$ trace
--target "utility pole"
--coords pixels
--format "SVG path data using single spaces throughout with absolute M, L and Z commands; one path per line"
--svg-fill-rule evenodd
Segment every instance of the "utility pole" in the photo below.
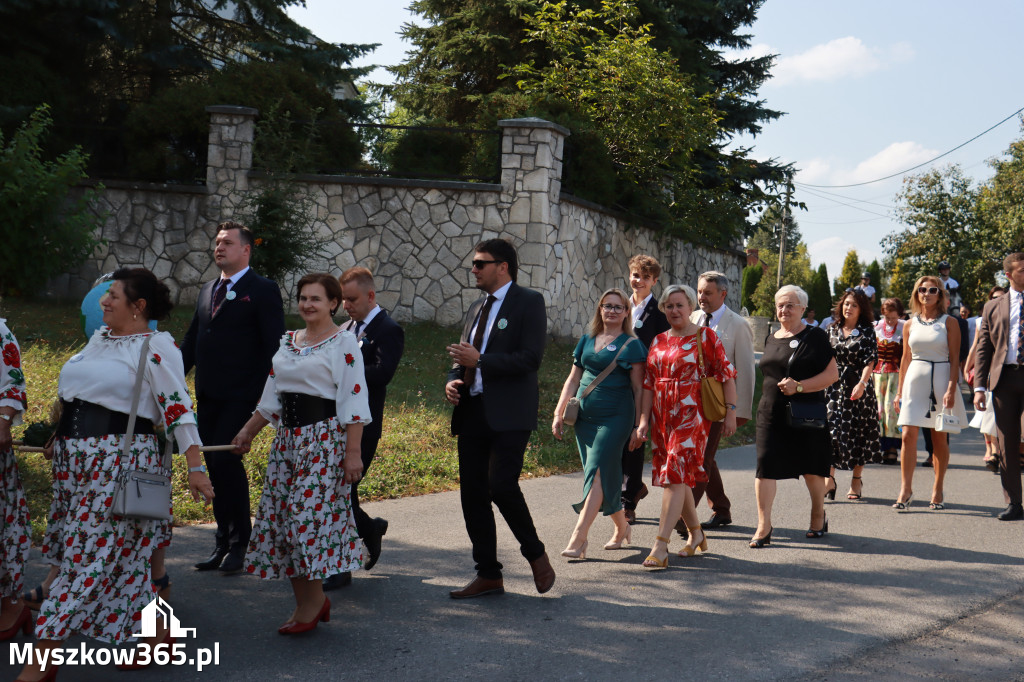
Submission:
M 787 188 L 780 230 L 780 248 L 779 252 L 776 290 L 781 289 L 784 269 L 786 246 L 786 231 L 791 219 L 790 205 L 793 186 L 791 176 L 787 176 Z

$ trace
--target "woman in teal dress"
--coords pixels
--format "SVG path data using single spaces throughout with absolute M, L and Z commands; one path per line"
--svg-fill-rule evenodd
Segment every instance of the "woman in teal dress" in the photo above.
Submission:
M 579 414 L 574 428 L 584 470 L 583 500 L 572 507 L 580 514 L 568 545 L 561 555 L 570 558 L 585 558 L 588 531 L 599 512 L 611 517 L 616 530 L 604 549 L 617 549 L 631 541 L 631 528 L 626 521 L 621 499 L 622 475 L 621 452 L 637 421 L 647 350 L 634 334 L 627 295 L 619 289 L 610 289 L 602 295 L 587 333 L 579 342 L 574 352 L 573 368 L 564 384 L 554 415 L 551 432 L 560 441 L 564 430 L 563 413 L 571 395 L 580 400 Z M 584 400 L 583 393 L 592 381 L 613 361 L 616 366 Z

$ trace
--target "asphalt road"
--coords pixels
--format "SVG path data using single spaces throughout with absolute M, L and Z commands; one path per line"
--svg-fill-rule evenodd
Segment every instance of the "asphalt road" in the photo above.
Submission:
M 641 504 L 632 547 L 614 552 L 600 549 L 611 533 L 611 522 L 600 518 L 592 531 L 587 561 L 568 563 L 557 555 L 568 540 L 575 518 L 570 506 L 581 494 L 580 474 L 523 481 L 523 488 L 559 577 L 547 596 L 535 593 L 528 565 L 499 517 L 499 548 L 505 567 L 506 595 L 454 602 L 447 593 L 471 580 L 473 563 L 456 492 L 366 504 L 367 511 L 391 521 L 381 560 L 374 570 L 356 575 L 353 586 L 332 594 L 331 621 L 303 637 L 282 637 L 275 632 L 294 607 L 288 583 L 194 572 L 190 565 L 214 546 L 211 525 L 177 529 L 168 559 L 173 582 L 171 602 L 183 626 L 198 628 L 186 651 L 219 645 L 220 663 L 199 673 L 183 666 L 122 673 L 110 667 L 62 668 L 60 680 L 232 680 L 611 679 L 867 680 L 872 679 L 1024 680 L 1024 522 L 999 522 L 993 515 L 1004 507 L 998 479 L 982 466 L 983 444 L 977 430 L 953 437 L 953 455 L 946 485 L 946 511 L 927 510 L 932 470 L 917 469 L 914 506 L 903 514 L 890 508 L 898 489 L 898 466 L 870 466 L 864 473 L 865 499 L 845 501 L 850 472 L 840 472 L 837 501 L 826 504 L 831 533 L 821 540 L 806 540 L 810 504 L 802 481 L 780 481 L 772 546 L 757 551 L 746 546 L 756 524 L 753 490 L 754 449 L 751 445 L 718 454 L 736 525 L 710 534 L 710 552 L 689 559 L 672 557 L 667 571 L 649 572 L 639 566 L 655 536 L 660 497 L 655 489 Z M 44 572 L 35 551 L 26 583 L 34 585 Z M 5 663 L 4 679 L 14 679 L 19 668 Z

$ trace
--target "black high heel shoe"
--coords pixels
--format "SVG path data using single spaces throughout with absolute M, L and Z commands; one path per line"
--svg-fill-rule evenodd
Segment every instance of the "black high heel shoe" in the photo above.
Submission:
M 826 480 L 831 480 L 833 484 L 833 488 L 825 490 L 825 497 L 833 501 L 835 500 L 836 492 L 838 487 L 836 482 L 833 476 L 829 476 Z
M 822 528 L 819 530 L 809 529 L 806 534 L 806 538 L 820 538 L 827 534 L 828 530 L 828 526 L 827 515 L 826 516 Z
M 771 544 L 771 538 L 773 530 L 773 527 L 764 537 L 760 538 L 752 538 L 748 547 L 758 549 Z

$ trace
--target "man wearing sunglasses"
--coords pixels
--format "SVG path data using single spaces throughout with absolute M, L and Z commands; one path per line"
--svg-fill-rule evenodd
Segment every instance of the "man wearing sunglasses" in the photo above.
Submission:
M 477 245 L 471 267 L 477 288 L 487 294 L 470 306 L 460 342 L 446 347 L 454 365 L 448 373 L 444 396 L 454 407 L 451 423 L 452 436 L 457 436 L 462 509 L 476 564 L 477 577 L 463 589 L 450 591 L 451 598 L 460 599 L 503 593 L 502 564 L 498 561 L 496 531 L 492 503 L 496 505 L 518 541 L 522 555 L 530 563 L 538 593 L 550 590 L 556 578 L 518 483 L 530 434 L 537 426 L 539 400 L 538 371 L 543 354 L 547 329 L 545 305 L 542 294 L 516 285 L 518 261 L 514 246 L 502 239 L 490 239 Z
M 996 423 L 1003 449 L 1000 471 L 1005 500 L 1009 505 L 996 518 L 1004 521 L 1023 520 L 1024 516 L 1019 445 L 1021 438 L 1021 417 L 1024 412 L 1024 253 L 1016 252 L 1004 258 L 1003 268 L 1010 282 L 1009 294 L 988 301 L 985 305 L 978 328 L 974 388 L 974 404 L 977 410 L 989 409 L 984 400 L 986 387 L 991 390 Z

